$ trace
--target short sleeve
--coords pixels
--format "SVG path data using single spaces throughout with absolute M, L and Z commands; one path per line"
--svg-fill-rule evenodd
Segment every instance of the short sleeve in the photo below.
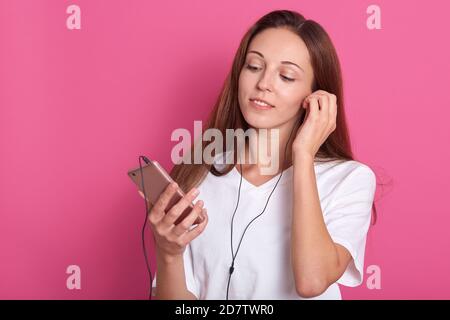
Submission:
M 199 299 L 199 291 L 195 281 L 194 274 L 193 262 L 192 251 L 190 244 L 188 244 L 184 252 L 183 256 L 184 268 L 185 272 L 186 286 L 189 291 L 196 296 L 197 299 Z M 154 297 L 156 293 L 156 282 L 157 272 L 155 272 L 152 285 L 153 289 L 152 290 L 152 296 Z
M 339 182 L 329 206 L 324 211 L 324 218 L 329 233 L 334 243 L 344 246 L 350 253 L 353 259 L 349 264 L 343 274 L 338 280 L 337 283 L 347 286 L 354 287 L 360 285 L 363 280 L 364 258 L 367 233 L 370 225 L 372 208 L 376 186 L 376 177 L 374 173 L 368 166 L 362 164 L 350 172 L 346 177 Z

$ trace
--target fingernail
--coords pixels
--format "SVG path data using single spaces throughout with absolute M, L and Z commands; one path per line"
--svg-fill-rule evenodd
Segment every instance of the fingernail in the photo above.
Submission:
M 195 197 L 196 196 L 200 193 L 199 189 L 195 188 L 194 188 L 192 193 Z

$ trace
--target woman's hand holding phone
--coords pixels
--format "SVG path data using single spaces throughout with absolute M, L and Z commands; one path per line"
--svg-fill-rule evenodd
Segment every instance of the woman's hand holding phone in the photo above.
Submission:
M 173 224 L 181 214 L 198 195 L 198 189 L 194 188 L 187 193 L 174 205 L 166 212 L 169 202 L 177 190 L 178 184 L 174 182 L 167 186 L 164 192 L 160 195 L 149 213 L 149 222 L 155 237 L 155 243 L 158 255 L 166 259 L 182 255 L 187 245 L 195 238 L 202 233 L 208 221 L 208 217 L 202 200 L 198 200 L 195 204 L 189 215 L 184 218 L 178 225 Z M 203 221 L 194 228 L 189 230 L 199 216 L 203 216 Z M 140 192 L 141 196 L 144 195 Z

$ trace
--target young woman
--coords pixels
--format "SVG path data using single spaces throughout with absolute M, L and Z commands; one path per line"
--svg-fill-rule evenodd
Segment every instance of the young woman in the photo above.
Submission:
M 279 129 L 279 150 L 271 150 L 271 154 L 279 155 L 280 168 L 276 174 L 268 176 L 261 174 L 261 162 L 236 165 L 237 156 L 248 157 L 253 148 L 247 142 L 243 150 L 228 150 L 216 155 L 214 164 L 177 164 L 170 174 L 177 183 L 168 187 L 152 208 L 149 217 L 157 251 L 157 276 L 153 282 L 157 299 L 342 299 L 338 285 L 355 286 L 362 284 L 366 236 L 370 224 L 376 183 L 375 175 L 369 167 L 353 158 L 345 119 L 341 73 L 338 57 L 329 36 L 319 24 L 293 11 L 277 10 L 262 17 L 248 30 L 241 42 L 222 91 L 204 129 L 217 128 L 225 135 L 225 129 Z M 191 191 L 170 210 L 165 209 L 177 187 Z M 181 223 L 174 225 L 178 215 L 199 195 L 191 214 Z M 205 218 L 199 225 L 192 225 L 199 215 Z

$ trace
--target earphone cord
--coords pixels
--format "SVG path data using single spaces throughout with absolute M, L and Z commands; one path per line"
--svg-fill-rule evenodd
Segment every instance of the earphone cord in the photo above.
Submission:
M 239 160 L 241 172 L 237 203 L 232 217 L 231 230 L 231 245 L 232 263 L 229 269 L 229 274 L 227 288 L 226 296 L 226 300 L 228 300 L 230 282 L 232 274 L 234 270 L 234 263 L 242 241 L 244 236 L 247 229 L 253 221 L 263 214 L 267 206 L 271 196 L 276 188 L 282 176 L 283 172 L 283 168 L 278 179 L 267 200 L 263 210 L 260 214 L 251 220 L 244 230 L 237 248 L 236 253 L 233 252 L 233 225 L 234 217 L 238 207 L 239 203 L 243 172 L 242 169 L 242 164 Z M 286 154 L 288 145 L 291 137 L 295 127 L 295 125 L 292 129 L 288 139 L 286 143 L 284 154 L 284 161 L 286 161 Z M 240 160 L 240 153 L 239 158 Z
M 142 178 L 142 188 L 144 195 L 144 200 L 146 209 L 145 220 L 143 225 L 141 234 L 142 238 L 142 243 L 143 251 L 145 259 L 147 270 L 149 274 L 150 280 L 150 290 L 148 299 L 151 300 L 152 294 L 152 290 L 153 278 L 147 254 L 146 246 L 145 241 L 145 229 L 147 224 L 149 213 L 148 205 L 147 202 L 147 198 L 144 183 L 144 175 L 143 175 L 141 159 L 143 159 L 148 165 L 149 161 L 145 156 L 139 156 L 140 174 Z

